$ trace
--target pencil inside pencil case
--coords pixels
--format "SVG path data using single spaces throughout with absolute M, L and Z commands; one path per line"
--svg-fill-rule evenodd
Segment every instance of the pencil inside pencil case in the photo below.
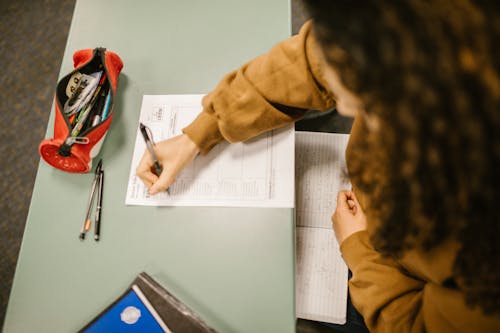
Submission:
M 124 64 L 116 53 L 100 48 L 80 50 L 73 54 L 74 70 L 62 78 L 57 85 L 54 102 L 55 108 L 55 115 L 53 137 L 43 140 L 39 146 L 39 152 L 43 160 L 55 168 L 72 173 L 85 173 L 91 170 L 94 157 L 98 155 L 113 118 L 115 100 L 119 75 Z

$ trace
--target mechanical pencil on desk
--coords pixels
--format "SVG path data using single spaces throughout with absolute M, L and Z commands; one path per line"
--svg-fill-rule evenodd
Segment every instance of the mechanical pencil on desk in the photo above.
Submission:
M 151 133 L 149 128 L 142 123 L 139 123 L 140 127 L 140 130 L 146 144 L 147 148 L 150 153 L 154 163 L 154 167 L 156 175 L 160 176 L 163 170 L 161 165 L 160 165 L 154 150 L 153 144 L 154 145 Z M 170 193 L 168 188 L 166 193 Z
M 102 208 L 103 188 L 104 175 L 104 171 L 101 164 L 100 172 L 99 170 L 98 190 L 97 205 L 95 221 L 94 237 L 95 241 L 99 241 L 100 237 L 101 215 Z
M 88 203 L 87 208 L 87 212 L 84 223 L 83 225 L 79 236 L 80 240 L 84 240 L 86 232 L 90 229 L 91 220 L 91 216 L 93 204 L 94 199 L 100 176 L 100 172 L 102 165 L 102 160 L 100 160 L 96 168 L 95 173 L 94 179 L 92 185 Z

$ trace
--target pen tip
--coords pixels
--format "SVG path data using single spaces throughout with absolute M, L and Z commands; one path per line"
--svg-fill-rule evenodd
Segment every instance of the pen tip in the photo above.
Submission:
M 85 238 L 85 233 L 81 232 L 83 233 L 80 233 L 79 238 L 80 240 L 84 240 Z
M 99 241 L 99 235 L 95 235 L 94 237 L 95 241 Z

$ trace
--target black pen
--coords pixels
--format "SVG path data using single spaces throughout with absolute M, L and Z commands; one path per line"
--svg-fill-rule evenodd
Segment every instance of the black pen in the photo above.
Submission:
M 80 239 L 83 240 L 85 239 L 85 235 L 87 231 L 88 231 L 90 227 L 91 221 L 90 217 L 92 212 L 93 201 L 97 187 L 100 176 L 100 172 L 102 165 L 102 159 L 101 159 L 96 167 L 94 179 L 93 181 L 89 199 L 87 208 L 87 212 L 86 217 L 79 236 Z
M 103 191 L 104 171 L 102 167 L 101 168 L 99 172 L 98 188 L 97 196 L 98 194 L 97 201 L 96 217 L 95 222 L 94 237 L 95 241 L 99 241 L 100 235 L 101 214 L 102 206 Z
M 144 125 L 145 124 L 140 123 L 140 129 L 148 150 L 150 153 L 154 162 L 154 166 L 157 176 L 160 176 L 162 172 L 163 171 L 161 166 L 158 161 L 157 157 L 154 151 L 152 138 L 150 136 L 150 132 L 149 128 Z

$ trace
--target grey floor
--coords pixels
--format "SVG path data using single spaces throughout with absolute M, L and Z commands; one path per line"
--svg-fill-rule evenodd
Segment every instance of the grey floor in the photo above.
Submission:
M 3 323 L 6 307 L 19 251 L 39 159 L 38 152 L 38 144 L 44 137 L 52 100 L 74 6 L 74 0 L 0 0 L 0 158 L 0 284 L 0 327 Z
M 75 0 L 0 0 L 0 156 L 0 284 L 0 327 L 2 327 L 24 228 L 39 159 L 37 148 L 40 141 L 44 138 L 51 105 L 74 7 Z M 296 128 L 304 130 L 339 131 L 345 132 L 349 130 L 350 123 L 332 113 L 327 116 L 329 121 L 315 119 L 305 120 L 298 124 Z M 297 332 L 311 333 L 316 332 L 335 332 L 317 323 L 303 320 L 298 320 Z M 296 32 L 306 18 L 299 0 L 292 0 L 293 31 Z

